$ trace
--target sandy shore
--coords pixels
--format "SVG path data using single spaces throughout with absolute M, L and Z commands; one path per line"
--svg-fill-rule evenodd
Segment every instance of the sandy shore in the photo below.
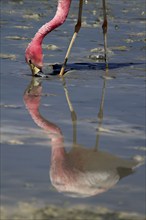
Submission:
M 95 207 L 97 208 L 82 205 L 80 206 L 75 206 L 62 208 L 52 205 L 40 208 L 36 208 L 36 206 L 26 203 L 21 203 L 15 210 L 14 208 L 12 213 L 9 208 L 9 210 L 2 207 L 1 210 L 1 220 L 53 220 L 87 220 L 85 219 L 92 220 L 144 220 L 146 219 L 144 216 L 137 213 L 120 212 L 116 212 L 112 210 L 108 209 L 104 207 Z

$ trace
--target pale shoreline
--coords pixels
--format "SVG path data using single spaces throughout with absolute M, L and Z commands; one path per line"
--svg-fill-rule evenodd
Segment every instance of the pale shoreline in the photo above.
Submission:
M 142 220 L 146 220 L 145 216 L 137 213 L 132 212 L 118 211 L 114 211 L 105 207 L 92 207 L 84 205 L 73 206 L 69 207 L 60 207 L 53 205 L 45 206 L 41 208 L 37 208 L 34 204 L 25 203 L 21 203 L 16 208 L 11 211 L 2 207 L 1 210 L 1 220 L 54 220 L 83 220 L 81 219 L 87 220 L 85 219 L 92 220 Z

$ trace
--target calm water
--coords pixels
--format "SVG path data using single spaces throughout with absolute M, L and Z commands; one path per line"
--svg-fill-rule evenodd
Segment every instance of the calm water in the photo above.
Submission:
M 83 204 L 111 208 L 112 210 L 145 213 L 145 165 L 141 164 L 133 174 L 130 170 L 132 165 L 125 165 L 129 159 L 136 157 L 142 160 L 145 154 L 145 61 L 144 0 L 124 1 L 108 1 L 108 7 L 109 29 L 108 28 L 109 62 L 108 77 L 105 77 L 104 62 L 90 59 L 100 53 L 96 48 L 103 48 L 101 1 L 89 1 L 84 5 L 83 26 L 73 48 L 69 61 L 68 69 L 70 70 L 63 81 L 55 75 L 41 81 L 32 82 L 30 94 L 26 90 L 32 81 L 30 71 L 24 60 L 24 52 L 27 45 L 36 31 L 42 24 L 51 19 L 55 12 L 57 1 L 31 1 L 25 0 L 11 1 L 1 0 L 1 19 L 1 205 L 9 211 L 23 203 L 30 204 L 34 203 L 39 207 L 46 205 L 53 204 L 58 206 Z M 77 170 L 78 157 L 81 153 L 83 171 L 87 170 L 89 182 L 97 173 L 109 180 L 99 183 L 99 189 L 106 190 L 110 184 L 109 190 L 97 195 L 80 198 L 88 191 L 90 195 L 90 189 L 86 188 L 82 194 L 80 189 L 84 187 L 85 176 L 80 181 L 75 194 L 79 197 L 73 198 L 61 192 L 61 180 L 56 179 L 62 171 L 62 169 L 57 170 L 60 164 L 53 168 L 54 164 L 68 157 L 67 161 L 74 161 L 72 166 L 69 162 L 64 163 L 68 173 L 71 165 L 73 170 Z M 44 41 L 43 50 L 45 55 L 44 60 L 46 73 L 50 71 L 49 64 L 62 62 L 75 24 L 78 5 L 78 1 L 73 0 L 69 16 L 65 24 L 50 34 Z M 62 158 L 53 159 L 53 147 L 60 144 L 66 151 L 65 156 L 59 156 Z M 71 115 L 77 119 L 72 122 L 68 101 L 68 95 L 75 112 Z M 124 166 L 122 172 L 116 173 L 112 169 Z M 58 137 L 51 135 L 53 125 Z M 96 160 L 101 162 L 101 170 L 97 168 Z M 45 127 L 39 125 L 41 120 L 46 123 Z M 52 142 L 60 137 L 57 145 Z M 55 169 L 57 177 L 52 173 L 51 169 Z M 76 153 L 68 153 L 73 151 L 79 145 Z M 104 115 L 99 120 L 99 113 Z

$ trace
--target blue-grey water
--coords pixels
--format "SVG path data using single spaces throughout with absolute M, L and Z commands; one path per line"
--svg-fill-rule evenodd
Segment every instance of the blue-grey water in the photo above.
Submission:
M 101 2 L 93 0 L 85 2 L 83 13 L 83 25 L 72 50 L 68 63 L 69 72 L 65 75 L 65 83 L 57 75 L 52 75 L 42 81 L 42 87 L 41 102 L 39 108 L 40 113 L 45 119 L 61 129 L 64 139 L 64 144 L 67 151 L 72 148 L 73 136 L 73 129 L 70 110 L 65 95 L 66 90 L 77 116 L 76 125 L 76 133 L 77 143 L 88 149 L 94 148 L 96 144 L 96 139 L 99 138 L 98 149 L 127 160 L 135 157 L 142 161 L 145 155 L 145 61 L 145 4 L 144 0 L 123 1 L 108 1 L 108 54 L 109 70 L 106 76 L 104 61 L 94 59 L 103 47 L 102 24 L 102 13 Z M 61 206 L 83 205 L 108 208 L 116 211 L 135 212 L 141 214 L 145 213 L 145 163 L 137 167 L 134 173 L 123 178 L 109 190 L 101 194 L 85 198 L 70 198 L 59 192 L 53 187 L 49 176 L 51 160 L 51 143 L 45 131 L 35 124 L 24 103 L 24 93 L 32 79 L 30 70 L 24 59 L 25 49 L 38 28 L 53 17 L 56 9 L 57 1 L 35 1 L 21 0 L 15 1 L 1 0 L 1 7 L 1 206 L 9 212 L 23 204 L 34 204 L 38 207 L 52 204 Z M 48 35 L 43 42 L 44 62 L 44 71 L 50 72 L 49 64 L 62 63 L 76 22 L 78 6 L 78 1 L 74 0 L 67 20 L 62 26 Z M 103 101 L 103 117 L 102 122 L 98 120 L 101 101 Z M 65 91 L 63 86 L 65 84 Z

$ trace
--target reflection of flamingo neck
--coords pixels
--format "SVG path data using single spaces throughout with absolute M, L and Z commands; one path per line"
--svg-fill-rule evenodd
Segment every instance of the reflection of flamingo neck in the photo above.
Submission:
M 64 169 L 64 165 L 66 164 L 66 159 L 65 161 L 66 155 L 66 153 L 64 147 L 64 140 L 63 136 L 59 127 L 58 127 L 54 124 L 44 119 L 39 112 L 40 111 L 36 109 L 34 110 L 29 110 L 30 114 L 31 114 L 32 118 L 36 124 L 44 130 L 48 135 L 51 141 L 51 149 L 52 147 L 51 154 L 51 168 L 53 171 L 53 172 L 58 174 L 62 173 Z
M 64 139 L 61 131 L 59 127 L 58 127 L 54 124 L 48 121 L 44 118 L 42 116 L 39 111 L 39 98 L 35 100 L 32 107 L 32 102 L 29 102 L 29 97 L 25 96 L 24 98 L 26 106 L 34 122 L 41 128 L 46 132 L 51 141 L 52 153 L 53 158 L 59 158 L 59 159 L 63 158 L 65 153 L 64 146 Z

